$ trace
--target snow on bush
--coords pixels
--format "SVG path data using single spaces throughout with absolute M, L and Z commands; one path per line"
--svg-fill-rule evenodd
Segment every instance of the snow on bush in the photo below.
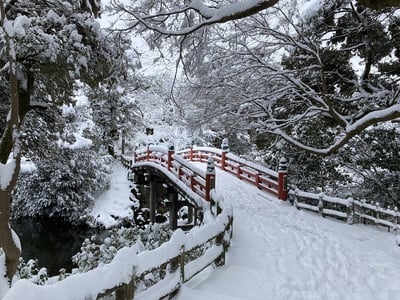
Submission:
M 99 266 L 111 262 L 118 250 L 126 246 L 134 248 L 137 253 L 147 250 L 155 249 L 165 242 L 169 240 L 173 232 L 167 227 L 155 224 L 153 225 L 148 225 L 143 229 L 138 227 L 128 228 L 114 228 L 109 231 L 109 235 L 101 243 L 97 241 L 98 237 L 92 235 L 91 239 L 85 239 L 79 252 L 72 258 L 73 262 L 77 265 L 80 272 L 86 272 Z

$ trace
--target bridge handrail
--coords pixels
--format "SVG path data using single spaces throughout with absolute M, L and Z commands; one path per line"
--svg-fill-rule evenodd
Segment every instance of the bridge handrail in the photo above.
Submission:
M 125 247 L 119 250 L 112 262 L 82 274 L 76 274 L 49 285 L 37 285 L 26 279 L 18 280 L 2 300 L 21 299 L 29 293 L 31 300 L 52 299 L 99 299 L 115 292 L 117 300 L 126 300 L 134 299 L 136 282 L 144 280 L 145 275 L 154 271 L 161 270 L 167 274 L 163 279 L 137 294 L 135 299 L 158 299 L 172 294 L 179 288 L 181 284 L 186 282 L 213 263 L 223 264 L 226 252 L 229 247 L 232 234 L 233 217 L 231 208 L 225 208 L 221 214 L 217 216 L 213 222 L 192 229 L 186 234 L 179 229 L 172 235 L 171 240 L 153 250 L 143 252 L 137 255 L 133 247 Z M 192 252 L 211 243 L 213 244 L 202 256 L 193 258 Z
M 207 201 L 211 201 L 210 192 L 213 187 L 211 182 L 213 176 L 203 171 L 184 159 L 182 156 L 174 154 L 175 152 L 164 147 L 153 145 L 149 145 L 146 149 L 142 149 L 135 151 L 132 158 L 122 156 L 123 163 L 128 164 L 136 164 L 141 162 L 150 161 L 160 165 L 175 175 L 178 180 L 185 183 L 194 192 L 203 198 Z M 185 173 L 183 168 L 190 170 L 192 174 Z M 190 177 L 185 180 L 185 174 Z
M 399 213 L 397 207 L 393 209 L 385 208 L 381 207 L 378 203 L 374 204 L 368 203 L 364 200 L 356 200 L 352 198 L 345 199 L 329 196 L 322 193 L 317 194 L 303 191 L 297 189 L 289 191 L 289 198 L 296 208 L 300 209 L 304 209 L 319 213 L 322 216 L 329 216 L 343 220 L 350 224 L 357 223 L 388 227 L 387 228 L 389 232 L 391 230 L 395 232 L 400 228 L 399 224 Z
M 244 159 L 232 153 L 223 150 L 210 147 L 195 147 L 176 152 L 187 160 L 195 161 L 206 162 L 209 156 L 213 157 L 216 166 L 223 170 L 228 172 L 234 175 L 240 179 L 244 180 L 269 193 L 283 200 L 287 200 L 287 171 L 275 171 L 250 161 Z

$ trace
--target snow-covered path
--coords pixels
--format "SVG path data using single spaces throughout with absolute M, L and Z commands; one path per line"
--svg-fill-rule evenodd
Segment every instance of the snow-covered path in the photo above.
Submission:
M 331 299 L 400 299 L 400 249 L 395 243 L 393 234 L 362 225 L 348 225 L 339 221 L 323 218 L 315 214 L 303 211 L 298 211 L 288 204 L 271 198 L 246 183 L 220 171 L 217 175 L 217 190 L 224 195 L 225 201 L 232 204 L 234 211 L 234 234 L 225 267 L 209 270 L 193 279 L 182 287 L 177 297 L 178 300 L 215 299 L 221 300 L 228 299 L 322 299 L 326 300 Z

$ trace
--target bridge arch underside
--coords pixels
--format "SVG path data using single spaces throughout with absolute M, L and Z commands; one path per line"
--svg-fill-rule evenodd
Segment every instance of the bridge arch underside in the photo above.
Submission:
M 133 166 L 129 177 L 134 183 L 136 187 L 135 197 L 140 201 L 140 207 L 141 211 L 149 211 L 144 217 L 146 223 L 163 223 L 163 216 L 168 220 L 170 228 L 173 230 L 180 228 L 184 230 L 188 230 L 202 222 L 203 218 L 203 213 L 202 208 L 197 205 L 196 201 L 191 198 L 184 190 L 159 169 L 149 166 Z

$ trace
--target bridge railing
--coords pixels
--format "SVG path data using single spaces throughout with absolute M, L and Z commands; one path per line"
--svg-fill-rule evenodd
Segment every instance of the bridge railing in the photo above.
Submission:
M 239 157 L 230 152 L 210 147 L 195 147 L 188 149 L 175 152 L 176 151 L 158 146 L 151 145 L 139 151 L 135 151 L 133 158 L 133 162 L 153 161 L 165 167 L 172 172 L 181 180 L 181 175 L 187 183 L 191 185 L 192 190 L 209 201 L 210 185 L 210 181 L 204 171 L 196 169 L 186 161 L 202 162 L 207 163 L 211 156 L 216 166 L 240 179 L 248 182 L 261 190 L 265 191 L 282 200 L 287 200 L 288 195 L 287 178 L 287 164 L 285 159 L 280 160 L 279 170 L 275 171 Z
M 323 217 L 328 216 L 343 220 L 350 224 L 357 223 L 386 227 L 390 231 L 396 232 L 399 228 L 399 213 L 397 207 L 393 209 L 381 207 L 378 203 L 374 204 L 368 203 L 364 200 L 355 200 L 351 198 L 343 199 L 326 195 L 323 193 L 317 194 L 301 191 L 297 189 L 289 191 L 289 198 L 298 209 L 304 209 L 319 213 Z
M 207 201 L 211 201 L 211 191 L 215 186 L 215 173 L 205 171 L 198 168 L 184 159 L 181 155 L 175 154 L 175 151 L 159 146 L 150 145 L 145 149 L 135 152 L 132 158 L 123 157 L 123 163 L 130 165 L 132 163 L 136 164 L 143 162 L 153 162 L 163 167 L 173 174 L 174 174 L 177 179 L 185 184 L 195 193 Z
M 216 166 L 223 170 L 232 174 L 237 177 L 254 185 L 261 190 L 263 190 L 273 195 L 282 200 L 287 200 L 288 193 L 287 182 L 287 167 L 286 160 L 282 159 L 280 162 L 279 171 L 275 171 L 241 158 L 227 151 L 209 147 L 195 147 L 189 149 L 177 152 L 180 155 L 186 159 L 192 161 L 206 162 L 209 156 L 213 158 Z

